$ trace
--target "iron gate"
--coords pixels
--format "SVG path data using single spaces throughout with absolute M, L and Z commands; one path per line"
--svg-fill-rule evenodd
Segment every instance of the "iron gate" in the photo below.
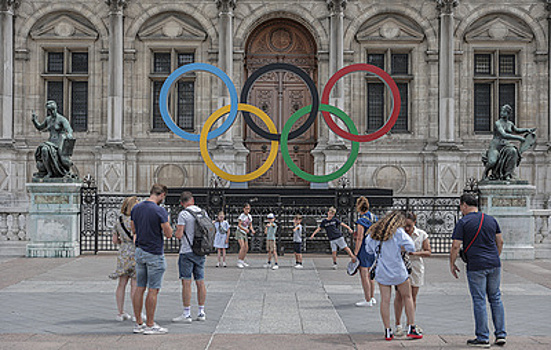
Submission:
M 223 210 L 233 232 L 237 224 L 237 218 L 242 210 L 244 203 L 250 203 L 252 207 L 251 213 L 257 234 L 251 237 L 249 249 L 253 252 L 263 252 L 265 248 L 264 224 L 268 213 L 274 213 L 279 227 L 278 234 L 278 248 L 281 254 L 292 251 L 292 220 L 296 214 L 302 214 L 305 236 L 309 236 L 326 213 L 329 207 L 334 206 L 338 209 L 337 218 L 350 225 L 357 217 L 354 206 L 357 197 L 366 195 L 371 205 L 371 211 L 380 217 L 389 211 L 397 209 L 413 211 L 417 216 L 417 226 L 428 232 L 433 253 L 449 253 L 453 229 L 459 217 L 459 197 L 393 197 L 391 190 L 371 189 L 333 189 L 321 190 L 299 189 L 249 189 L 191 188 L 197 205 L 207 210 L 211 218 L 215 218 L 218 212 Z M 112 231 L 119 214 L 120 207 L 124 198 L 135 195 L 142 200 L 149 197 L 145 194 L 109 194 L 99 193 L 96 187 L 89 183 L 81 188 L 81 220 L 80 247 L 82 252 L 116 251 L 117 247 L 111 242 Z M 183 189 L 170 189 L 163 205 L 169 213 L 173 224 L 177 221 L 177 215 L 182 209 L 178 202 L 179 195 Z M 326 236 L 321 234 L 312 239 L 305 240 L 303 245 L 305 253 L 330 253 Z M 177 253 L 180 245 L 178 238 L 165 239 L 165 253 Z M 231 234 L 229 252 L 238 251 L 238 245 Z M 344 235 L 350 246 L 353 238 L 348 233 Z

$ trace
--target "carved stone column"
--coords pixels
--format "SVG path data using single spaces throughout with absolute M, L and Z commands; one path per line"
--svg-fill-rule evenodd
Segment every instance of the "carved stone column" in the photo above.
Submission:
M 330 37 L 329 60 L 329 75 L 331 76 L 344 66 L 344 30 L 343 26 L 344 18 L 344 11 L 349 0 L 327 0 L 327 6 L 330 13 Z M 332 90 L 330 98 L 330 104 L 343 110 L 344 104 L 344 90 L 341 81 L 340 81 L 335 84 Z M 334 133 L 330 132 L 328 138 L 329 147 L 335 148 L 344 148 L 344 141 L 336 136 Z M 338 118 L 337 121 L 338 125 L 346 129 L 343 123 Z
M 14 39 L 13 35 L 14 11 L 20 4 L 20 0 L 0 0 L 0 62 L 2 66 L 0 77 L 0 143 L 5 143 L 10 144 L 13 140 L 13 69 L 14 65 L 13 46 Z
M 232 80 L 233 76 L 233 18 L 234 16 L 233 11 L 236 5 L 236 0 L 215 0 L 219 12 L 218 16 L 219 44 L 218 67 L 228 75 Z M 218 85 L 219 86 L 218 105 L 219 108 L 230 104 L 229 92 L 226 86 L 220 81 Z M 220 146 L 229 146 L 233 143 L 235 127 L 232 127 L 217 140 L 217 144 Z M 223 121 L 221 120 L 216 124 L 220 125 Z
M 107 138 L 107 143 L 116 144 L 122 143 L 123 117 L 123 53 L 124 49 L 123 36 L 123 10 L 126 6 L 129 0 L 106 0 L 106 4 L 110 5 L 109 19 L 110 23 L 109 40 L 109 66 L 108 95 Z
M 446 147 L 452 146 L 455 142 L 455 132 L 454 125 L 455 121 L 454 112 L 454 49 L 454 8 L 459 4 L 459 0 L 437 0 L 437 7 L 440 11 L 440 36 L 439 59 L 439 145 Z

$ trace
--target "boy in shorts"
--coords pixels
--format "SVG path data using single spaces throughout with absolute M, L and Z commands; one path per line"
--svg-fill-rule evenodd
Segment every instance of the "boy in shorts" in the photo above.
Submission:
M 320 224 L 312 234 L 309 238 L 313 238 L 322 228 L 325 229 L 328 239 L 329 239 L 332 252 L 333 269 L 337 269 L 337 253 L 338 249 L 344 250 L 351 258 L 352 262 L 356 262 L 356 258 L 350 249 L 347 245 L 342 234 L 340 230 L 340 226 L 345 227 L 351 234 L 353 231 L 349 226 L 344 223 L 340 222 L 335 216 L 336 212 L 336 208 L 330 207 L 327 214 L 327 218 L 324 218 Z
M 303 269 L 302 260 L 302 238 L 303 226 L 301 225 L 302 219 L 302 215 L 296 215 L 293 220 L 294 225 L 293 232 L 293 239 L 294 251 L 296 262 L 295 268 L 299 269 Z
M 277 225 L 275 222 L 275 217 L 273 213 L 267 215 L 268 222 L 265 227 L 266 241 L 266 246 L 268 258 L 267 264 L 264 265 L 265 268 L 269 268 L 271 265 L 271 258 L 273 254 L 274 260 L 275 263 L 272 269 L 275 270 L 279 269 L 278 263 L 278 259 L 276 245 L 276 239 Z

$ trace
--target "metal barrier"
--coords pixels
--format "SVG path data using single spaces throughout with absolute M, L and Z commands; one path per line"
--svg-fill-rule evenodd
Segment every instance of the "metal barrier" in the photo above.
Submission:
M 293 219 L 296 214 L 303 215 L 304 237 L 309 237 L 318 224 L 326 215 L 328 208 L 332 206 L 337 207 L 337 218 L 350 225 L 358 218 L 354 207 L 357 196 L 367 196 L 371 205 L 371 211 L 380 217 L 389 211 L 398 209 L 413 211 L 417 216 L 417 226 L 428 232 L 433 253 L 448 253 L 451 246 L 451 234 L 459 216 L 459 197 L 392 197 L 392 190 L 372 189 L 331 189 L 321 190 L 299 189 L 237 189 L 215 188 L 188 188 L 193 193 L 196 204 L 206 210 L 213 219 L 219 211 L 224 211 L 231 228 L 229 252 L 237 252 L 238 246 L 233 234 L 237 225 L 237 220 L 245 203 L 250 203 L 252 208 L 251 213 L 256 234 L 250 238 L 250 252 L 265 252 L 264 227 L 268 213 L 275 213 L 278 228 L 278 249 L 281 254 L 293 251 L 292 233 Z M 114 225 L 119 215 L 121 205 L 124 198 L 134 195 L 141 199 L 149 198 L 144 194 L 108 194 L 98 193 L 97 188 L 90 182 L 81 189 L 81 227 L 80 242 L 81 252 L 115 251 L 117 247 L 112 243 L 111 236 Z M 330 253 L 328 241 L 323 232 L 312 239 L 304 239 L 303 249 L 305 253 Z M 173 226 L 177 221 L 177 215 L 182 209 L 178 202 L 182 189 L 171 189 L 163 205 L 170 215 Z M 181 243 L 177 238 L 165 239 L 165 253 L 177 253 Z M 345 238 L 352 247 L 352 236 L 346 232 Z

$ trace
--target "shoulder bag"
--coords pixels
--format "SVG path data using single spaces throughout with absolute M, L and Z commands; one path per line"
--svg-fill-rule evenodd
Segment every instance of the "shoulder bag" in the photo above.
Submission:
M 478 230 L 476 234 L 469 244 L 465 249 L 461 248 L 459 252 L 459 255 L 462 260 L 466 263 L 468 262 L 468 259 L 466 253 L 476 239 L 481 229 L 484 219 L 484 213 L 482 213 L 481 219 Z
M 382 241 L 380 241 L 376 251 L 376 257 L 370 269 L 370 279 L 374 281 L 376 273 L 375 272 L 379 256 L 380 256 L 380 254 L 382 246 Z

